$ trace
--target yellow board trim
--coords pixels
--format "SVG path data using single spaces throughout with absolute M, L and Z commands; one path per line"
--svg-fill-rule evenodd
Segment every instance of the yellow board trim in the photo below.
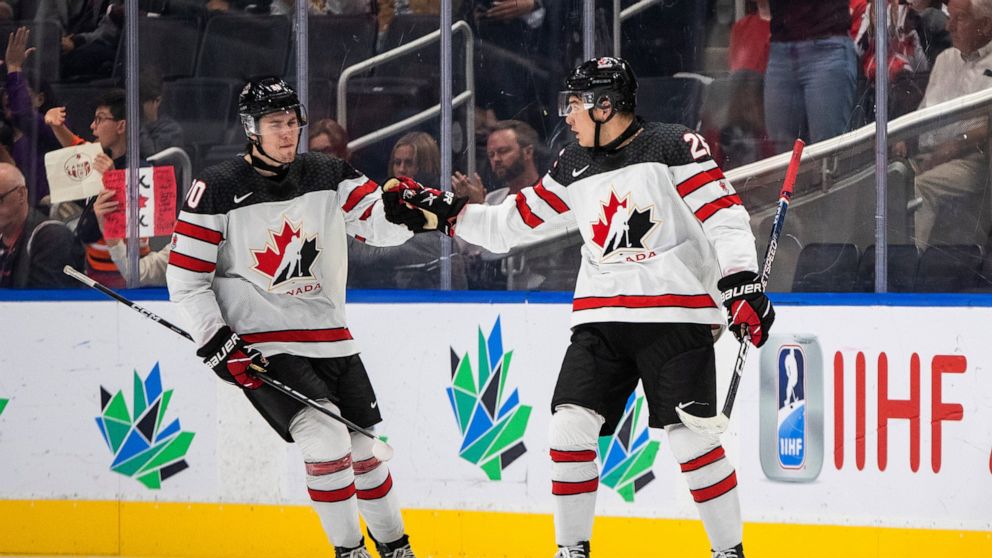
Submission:
M 308 506 L 41 500 L 0 500 L 0 554 L 98 555 L 191 558 L 294 558 L 302 556 L 332 556 L 332 552 L 314 512 Z M 748 555 L 774 557 L 798 554 L 807 558 L 932 558 L 936 556 L 992 557 L 992 532 L 974 531 L 751 523 L 744 527 Z M 512 513 L 412 509 L 403 512 L 414 548 L 420 558 L 547 558 L 554 553 L 552 518 L 548 515 Z M 595 554 L 603 557 L 636 555 L 707 556 L 708 544 L 700 522 L 688 520 L 600 517 L 596 521 L 593 540 Z

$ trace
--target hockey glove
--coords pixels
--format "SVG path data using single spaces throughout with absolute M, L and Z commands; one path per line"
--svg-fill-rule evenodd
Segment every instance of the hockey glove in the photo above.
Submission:
M 743 340 L 746 336 L 755 347 L 760 347 L 767 340 L 768 332 L 775 318 L 775 312 L 770 300 L 766 296 L 762 285 L 758 277 L 754 272 L 742 271 L 724 277 L 718 283 L 718 287 L 722 294 L 723 305 L 727 308 L 729 328 L 739 340 Z
M 420 210 L 427 221 L 423 226 L 423 230 L 437 230 L 449 236 L 453 236 L 455 222 L 459 213 L 467 202 L 468 197 L 457 197 L 451 192 L 445 192 L 432 188 L 427 188 L 407 177 L 391 178 L 386 184 L 386 188 L 399 190 L 399 200 L 408 207 Z M 393 181 L 399 182 L 400 186 L 391 188 Z
M 247 347 L 238 335 L 232 331 L 229 327 L 225 326 L 218 331 L 206 344 L 197 351 L 197 355 L 204 359 L 205 364 L 212 369 L 221 379 L 229 382 L 233 379 L 238 384 L 247 389 L 256 389 L 264 383 L 254 374 L 264 372 L 268 363 L 264 356 L 257 350 Z
M 383 187 L 382 197 L 385 216 L 389 222 L 405 226 L 414 233 L 428 232 L 425 227 L 427 220 L 424 213 L 417 209 L 411 207 L 401 202 L 401 190 L 423 188 L 420 184 L 406 177 L 390 178 Z

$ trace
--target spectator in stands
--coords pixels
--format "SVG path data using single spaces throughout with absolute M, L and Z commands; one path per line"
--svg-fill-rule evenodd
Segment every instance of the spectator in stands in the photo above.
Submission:
M 457 171 L 452 177 L 452 188 L 456 195 L 469 197 L 469 203 L 484 203 L 488 205 L 500 205 L 507 197 L 515 196 L 524 188 L 535 186 L 540 180 L 538 153 L 539 141 L 537 133 L 529 124 L 517 120 L 497 121 L 493 126 L 487 141 L 487 157 L 492 175 L 497 181 L 498 187 L 487 193 L 487 189 L 478 173 L 470 177 Z M 544 250 L 545 255 L 539 260 L 527 261 L 527 269 L 516 272 L 515 287 L 530 290 L 566 290 L 574 287 L 574 273 L 579 265 L 574 250 L 565 250 L 573 243 L 570 238 L 551 241 L 555 245 L 561 244 L 562 250 Z M 507 277 L 503 270 L 503 256 L 497 256 L 479 247 L 459 242 L 458 252 L 464 258 L 468 287 L 472 289 L 493 290 L 504 290 L 508 288 Z
M 787 152 L 796 138 L 801 137 L 812 143 L 828 139 L 847 131 L 854 106 L 857 72 L 856 54 L 849 30 L 851 25 L 848 0 L 771 0 L 771 41 L 764 87 L 765 121 L 768 132 L 778 152 Z
M 435 139 L 425 132 L 411 132 L 401 137 L 392 148 L 389 160 L 388 176 L 409 176 L 422 183 L 435 184 L 439 182 L 440 168 L 440 153 L 438 145 Z
M 94 159 L 94 168 L 101 174 L 113 169 L 125 169 L 127 165 L 127 153 L 125 109 L 125 91 L 118 89 L 110 89 L 98 100 L 93 120 L 90 126 L 92 132 L 104 151 Z M 110 254 L 107 244 L 103 238 L 94 210 L 97 197 L 87 201 L 76 228 L 76 237 L 86 248 L 87 273 L 92 277 L 112 287 L 124 287 L 124 282 Z M 147 239 L 142 239 L 140 256 L 144 258 L 150 251 Z
M 308 11 L 310 15 L 341 15 L 364 14 L 371 13 L 373 4 L 372 0 L 308 0 L 309 4 Z M 273 0 L 271 7 L 271 13 L 277 15 L 290 15 L 295 11 L 296 0 Z
M 309 150 L 327 153 L 335 156 L 346 162 L 350 162 L 351 154 L 348 146 L 349 138 L 346 132 L 334 119 L 326 118 L 309 125 L 308 131 Z
M 879 64 L 875 50 L 875 0 L 868 3 L 868 8 L 863 15 L 855 41 L 856 51 L 859 57 L 862 71 L 868 81 L 869 87 L 863 98 L 874 99 L 874 86 L 877 66 L 881 65 L 884 71 L 888 72 L 889 87 L 888 116 L 892 119 L 912 111 L 919 105 L 923 93 L 923 86 L 916 83 L 914 76 L 921 74 L 925 75 L 929 69 L 929 65 L 921 45 L 915 22 L 915 14 L 906 4 L 901 4 L 896 0 L 881 0 L 887 3 L 888 58 Z M 868 120 L 872 120 L 874 115 L 867 114 Z M 874 103 L 868 103 L 869 108 Z
M 918 145 L 924 153 L 919 166 L 924 172 L 916 176 L 916 190 L 923 203 L 915 215 L 916 244 L 922 249 L 935 244 L 985 244 L 989 230 L 989 209 L 983 201 L 988 190 L 989 160 L 985 150 L 988 144 L 988 128 L 984 117 L 952 124 L 923 135 Z M 953 46 L 940 54 L 937 58 L 920 108 L 926 108 L 971 93 L 992 87 L 992 0 L 950 0 L 948 26 Z M 904 146 L 896 146 L 897 155 L 905 153 Z
M 95 30 L 101 17 L 106 10 L 105 2 L 99 1 L 75 0 L 44 0 L 37 3 L 37 8 L 33 14 L 22 12 L 18 14 L 18 19 L 40 21 L 53 20 L 58 23 L 62 31 L 63 36 L 71 36 L 77 34 L 88 33 Z
M 541 178 L 537 166 L 537 153 L 538 137 L 536 131 L 528 124 L 514 119 L 496 123 L 489 135 L 487 142 L 487 157 L 493 174 L 499 182 L 500 186 L 488 192 L 477 172 L 471 178 L 457 171 L 452 177 L 452 186 L 456 195 L 469 197 L 469 203 L 483 203 L 494 205 L 501 203 L 509 196 L 514 196 L 523 188 L 534 186 Z
M 14 11 L 10 4 L 7 2 L 0 1 L 0 21 L 10 21 L 14 19 Z
M 139 286 L 164 286 L 166 282 L 166 270 L 172 243 L 166 245 L 161 250 L 149 252 L 139 258 Z M 104 190 L 97 196 L 93 209 L 102 235 L 105 229 L 105 219 L 108 214 L 119 210 L 121 206 L 115 198 L 115 192 L 110 190 Z M 129 267 L 128 262 L 126 244 L 120 239 L 106 239 L 109 254 L 122 279 L 127 277 Z
M 63 36 L 61 42 L 62 55 L 61 60 L 61 70 L 63 82 L 88 78 L 109 77 L 112 72 L 120 39 L 123 33 L 124 17 L 123 0 L 110 0 L 105 2 L 106 7 L 95 29 L 89 32 L 69 34 Z
M 183 131 L 179 123 L 169 116 L 160 112 L 162 100 L 162 80 L 160 75 L 154 68 L 145 68 L 141 73 L 139 80 L 139 100 L 141 104 L 142 113 L 141 124 L 139 130 L 140 154 L 142 158 L 146 158 L 167 148 L 184 146 Z
M 8 163 L 0 163 L 0 288 L 59 288 L 77 286 L 74 281 L 62 272 L 66 265 L 82 268 L 81 252 L 73 237 L 72 233 L 64 223 L 47 219 L 42 213 L 30 206 L 25 177 L 15 166 Z
M 728 64 L 730 72 L 749 71 L 764 75 L 767 65 L 770 40 L 770 24 L 771 14 L 768 0 L 758 0 L 747 4 L 747 15 L 735 22 L 731 29 L 728 53 Z
M 910 6 L 916 16 L 914 19 L 917 32 L 920 38 L 920 42 L 930 67 L 933 67 L 938 54 L 951 46 L 951 39 L 947 27 L 948 16 L 944 0 L 910 0 Z
M 27 27 L 21 27 L 9 35 L 4 61 L 7 72 L 6 80 L 5 115 L 15 129 L 15 138 L 12 155 L 17 165 L 26 175 L 31 207 L 40 206 L 49 193 L 49 189 L 44 164 L 44 154 L 59 147 L 59 143 L 50 129 L 44 125 L 44 113 L 55 104 L 51 87 L 34 72 L 26 72 L 23 68 L 26 59 L 36 49 L 27 47 L 30 32 Z

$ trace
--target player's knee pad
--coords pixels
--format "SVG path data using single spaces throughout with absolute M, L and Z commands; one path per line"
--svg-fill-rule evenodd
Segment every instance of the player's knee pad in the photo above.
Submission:
M 329 418 L 313 408 L 307 407 L 295 416 L 289 426 L 290 432 L 300 449 L 305 461 L 309 463 L 326 462 L 340 459 L 346 456 L 350 457 L 351 449 L 351 439 L 347 428 L 339 422 Z M 318 403 L 337 414 L 341 412 L 336 406 L 325 400 Z
M 595 449 L 604 418 L 594 411 L 587 408 L 571 404 L 564 404 L 557 407 L 551 419 L 549 440 L 552 449 Z
M 679 463 L 685 463 L 704 455 L 721 446 L 719 438 L 696 433 L 682 424 L 673 424 L 665 427 L 669 440 L 669 444 L 673 454 Z

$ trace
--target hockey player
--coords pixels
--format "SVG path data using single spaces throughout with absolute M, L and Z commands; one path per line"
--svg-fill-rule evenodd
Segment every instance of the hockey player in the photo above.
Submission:
M 404 180 L 384 195 L 384 202 L 423 210 L 424 225 L 410 224 L 415 231 L 436 229 L 500 253 L 519 243 L 554 234 L 566 224 L 579 229 L 583 238 L 582 261 L 573 299 L 572 334 L 553 396 L 550 440 L 557 558 L 588 558 L 598 480 L 596 453 L 598 436 L 614 433 L 629 396 L 640 379 L 647 397 L 651 427 L 664 428 L 704 523 L 715 558 L 742 558 L 742 525 L 735 472 L 718 439 L 694 433 L 678 421 L 676 406 L 699 416 L 716 415 L 716 378 L 713 343 L 724 324 L 720 302 L 729 310 L 730 330 L 760 347 L 775 316 L 757 275 L 757 260 L 747 212 L 717 166 L 700 136 L 681 125 L 648 123 L 635 116 L 636 78 L 626 62 L 616 58 L 597 58 L 581 64 L 566 78 L 558 109 L 579 140 L 562 150 L 549 173 L 536 185 L 525 189 L 499 206 L 465 205 L 465 200 Z
M 346 234 L 379 246 L 400 244 L 412 236 L 408 229 L 385 220 L 379 186 L 339 159 L 322 153 L 295 153 L 307 116 L 294 91 L 279 78 L 265 78 L 249 82 L 240 94 L 239 113 L 248 139 L 247 154 L 206 169 L 191 187 L 175 229 L 167 274 L 171 300 L 178 304 L 200 349 L 196 353 L 223 379 L 238 383 L 253 406 L 287 442 L 297 442 L 304 458 L 309 495 L 338 558 L 368 558 L 359 524 L 360 511 L 382 558 L 413 558 L 387 467 L 373 456 L 371 441 L 262 383 L 249 369 L 250 364 L 263 366 L 271 375 L 360 426 L 370 427 L 381 421 L 376 397 L 345 319 L 344 304 L 347 269 Z

